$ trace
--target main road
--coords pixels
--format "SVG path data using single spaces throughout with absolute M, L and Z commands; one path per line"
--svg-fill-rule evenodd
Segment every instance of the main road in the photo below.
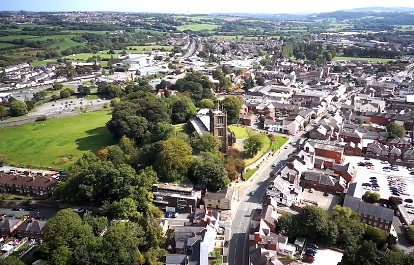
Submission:
M 290 143 L 296 143 L 302 133 L 301 134 L 291 137 L 288 143 L 276 152 L 274 156 L 270 156 L 262 165 L 253 177 L 254 177 L 249 183 L 248 188 L 243 192 L 239 192 L 239 202 L 233 219 L 230 225 L 231 231 L 231 238 L 229 244 L 228 264 L 232 265 L 248 265 L 248 230 L 252 211 L 262 204 L 262 197 L 266 190 L 270 174 L 273 170 L 278 171 L 285 165 L 288 157 L 295 149 Z M 254 191 L 254 195 L 252 197 L 249 193 Z M 276 164 L 276 166 L 272 168 L 272 164 Z

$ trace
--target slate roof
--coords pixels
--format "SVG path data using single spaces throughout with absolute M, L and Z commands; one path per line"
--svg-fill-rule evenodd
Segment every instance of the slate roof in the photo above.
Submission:
M 337 179 L 334 177 L 329 175 L 324 172 L 312 171 L 306 171 L 305 174 L 304 179 L 310 181 L 316 182 L 320 184 L 320 185 L 331 186 L 333 187 L 334 186 L 338 184 L 345 188 L 345 182 L 342 177 L 339 177 L 339 179 Z
M 42 221 L 30 219 L 27 219 L 20 225 L 16 228 L 16 231 L 39 233 L 42 233 L 43 229 L 46 224 L 47 221 Z
M 225 188 L 217 192 L 207 192 L 205 196 L 205 199 L 215 200 L 219 200 L 225 198 L 231 200 L 233 196 L 233 189 L 228 187 Z
M 370 204 L 362 201 L 358 198 L 348 195 L 346 195 L 345 198 L 343 206 L 351 209 L 361 214 L 365 214 L 374 217 L 380 218 L 384 220 L 392 222 L 394 215 L 394 211 L 391 209 L 387 208 L 374 204 Z

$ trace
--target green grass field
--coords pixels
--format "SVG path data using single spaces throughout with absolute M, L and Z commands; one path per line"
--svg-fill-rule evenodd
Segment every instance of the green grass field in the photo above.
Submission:
M 37 37 L 38 36 L 30 35 L 12 35 L 10 36 L 4 36 L 0 37 L 0 42 L 8 41 L 12 41 L 18 39 L 32 39 Z
M 66 168 L 73 163 L 87 151 L 91 151 L 95 152 L 105 146 L 114 144 L 110 133 L 105 126 L 106 122 L 111 118 L 111 111 L 96 111 L 68 117 L 57 118 L 41 122 L 37 122 L 14 127 L 4 128 L 0 129 L 0 153 L 5 156 L 7 164 L 26 166 L 39 167 Z
M 245 174 L 243 176 L 244 180 L 248 180 L 258 169 L 259 168 L 254 168 L 250 169 L 247 169 Z
M 253 157 L 245 157 L 244 159 L 247 166 L 253 163 L 259 159 L 261 157 L 269 150 L 271 143 L 270 139 L 269 138 L 266 134 L 262 133 L 260 133 L 262 142 L 262 147 L 258 153 Z
M 193 24 L 185 25 L 177 27 L 177 29 L 181 31 L 188 30 L 198 31 L 205 30 L 213 30 L 217 28 L 218 26 L 219 25 L 209 24 L 199 23 L 201 24 Z
M 15 47 L 16 45 L 8 43 L 0 43 L 0 49 L 7 49 L 11 47 Z
M 231 131 L 235 133 L 236 139 L 244 139 L 248 137 L 249 135 L 254 133 L 255 132 L 251 129 L 246 127 L 237 126 L 233 125 L 229 125 L 228 128 Z
M 57 50 L 61 51 L 77 46 L 82 46 L 85 44 L 83 43 L 75 42 L 69 38 L 65 38 L 65 42 L 58 43 L 50 45 L 50 47 L 55 48 L 60 48 Z
M 392 61 L 396 61 L 393 59 L 375 58 L 368 58 L 350 57 L 335 57 L 334 56 L 333 61 L 361 61 L 378 62 L 383 62 L 381 63 Z
M 283 136 L 276 136 L 277 141 L 273 141 L 272 143 L 272 147 L 271 147 L 273 152 L 277 151 L 281 147 L 288 141 L 288 138 Z

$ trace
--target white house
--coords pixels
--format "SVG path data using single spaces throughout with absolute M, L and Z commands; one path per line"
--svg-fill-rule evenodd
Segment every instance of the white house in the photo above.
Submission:
M 302 192 L 302 188 L 298 185 L 291 184 L 280 176 L 278 176 L 271 182 L 270 182 L 268 187 L 266 193 L 267 196 L 274 199 L 276 202 L 286 206 L 289 207 L 298 202 L 299 202 L 299 199 Z

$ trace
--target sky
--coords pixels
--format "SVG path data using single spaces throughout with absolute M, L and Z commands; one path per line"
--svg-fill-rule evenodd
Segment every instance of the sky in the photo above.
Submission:
M 414 0 L 313 0 L 296 0 L 292 1 L 280 0 L 209 0 L 205 1 L 195 0 L 157 0 L 153 1 L 149 0 L 0 0 L 0 11 L 17 11 L 21 10 L 28 11 L 109 11 L 132 12 L 176 13 L 192 14 L 223 13 L 316 13 L 363 7 L 410 7 L 414 8 Z

